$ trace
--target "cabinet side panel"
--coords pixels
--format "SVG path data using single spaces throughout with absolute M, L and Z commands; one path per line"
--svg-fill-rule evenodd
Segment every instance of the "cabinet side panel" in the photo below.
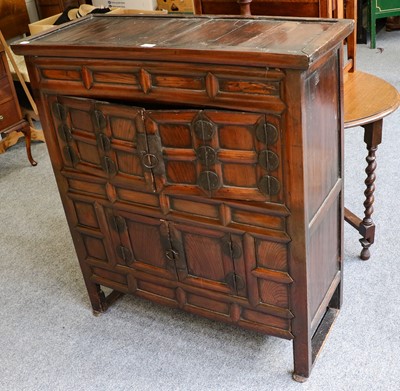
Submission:
M 308 196 L 308 211 L 309 221 L 313 218 L 341 176 L 341 148 L 340 99 L 340 88 L 338 64 L 337 56 L 332 56 L 323 66 L 312 73 L 306 80 L 306 111 L 305 122 L 306 136 L 305 141 L 307 154 L 306 159 L 306 189 Z
M 343 135 L 341 81 L 341 69 L 339 52 L 333 52 L 322 67 L 311 73 L 306 82 L 307 107 L 315 110 L 307 109 L 305 118 L 306 126 L 306 132 L 305 139 L 307 154 L 305 167 L 306 171 L 305 179 L 309 230 L 309 244 L 308 253 L 309 261 L 308 276 L 311 283 L 309 289 L 310 317 L 313 327 L 317 326 L 326 309 L 321 306 L 328 306 L 329 300 L 328 296 L 332 294 L 332 288 L 341 269 L 342 207 L 342 139 Z

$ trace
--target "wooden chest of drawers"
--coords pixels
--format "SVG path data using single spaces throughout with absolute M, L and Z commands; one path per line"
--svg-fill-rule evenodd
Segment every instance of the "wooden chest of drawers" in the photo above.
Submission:
M 97 16 L 82 19 L 69 26 L 33 39 L 27 44 L 14 46 L 14 51 L 25 56 L 39 107 L 51 159 L 93 309 L 102 312 L 118 292 L 135 294 L 163 304 L 272 335 L 294 340 L 295 379 L 300 380 L 308 377 L 317 352 L 325 335 L 341 302 L 342 223 L 343 219 L 342 184 L 342 41 L 353 29 L 350 21 L 307 21 L 264 18 L 241 19 L 209 17 Z M 105 299 L 100 286 L 111 287 L 115 292 Z

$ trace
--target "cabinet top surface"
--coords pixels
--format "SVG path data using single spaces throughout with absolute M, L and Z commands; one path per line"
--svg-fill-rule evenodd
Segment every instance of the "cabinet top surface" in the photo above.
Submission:
M 102 14 L 82 18 L 37 36 L 28 37 L 28 41 L 17 43 L 12 46 L 15 53 L 24 55 L 92 58 L 139 59 L 194 62 L 243 64 L 251 66 L 271 63 L 276 66 L 306 68 L 314 61 L 342 41 L 353 30 L 353 22 L 348 20 L 259 17 L 183 16 L 151 16 L 147 15 L 135 16 L 106 15 Z

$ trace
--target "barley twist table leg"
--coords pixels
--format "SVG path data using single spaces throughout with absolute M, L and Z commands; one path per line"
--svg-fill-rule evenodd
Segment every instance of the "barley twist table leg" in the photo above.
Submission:
M 360 242 L 363 248 L 359 257 L 363 260 L 368 260 L 370 257 L 370 246 L 374 243 L 375 233 L 375 225 L 372 219 L 375 187 L 376 176 L 375 171 L 377 166 L 376 159 L 376 151 L 382 139 L 382 125 L 383 121 L 382 119 L 372 123 L 364 125 L 365 132 L 364 135 L 364 140 L 367 145 L 368 155 L 366 159 L 367 163 L 367 167 L 365 171 L 367 175 L 367 177 L 365 181 L 366 189 L 364 193 L 365 197 L 364 206 L 364 217 L 360 224 L 359 231 L 362 236 Z

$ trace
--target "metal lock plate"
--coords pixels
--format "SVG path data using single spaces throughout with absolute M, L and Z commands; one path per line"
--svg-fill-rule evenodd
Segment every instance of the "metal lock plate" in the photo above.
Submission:
M 165 254 L 168 260 L 174 262 L 179 259 L 179 253 L 176 251 L 172 249 L 168 249 Z
M 142 163 L 146 168 L 150 169 L 155 168 L 158 164 L 158 159 L 156 155 L 149 153 L 144 153 L 142 157 Z

